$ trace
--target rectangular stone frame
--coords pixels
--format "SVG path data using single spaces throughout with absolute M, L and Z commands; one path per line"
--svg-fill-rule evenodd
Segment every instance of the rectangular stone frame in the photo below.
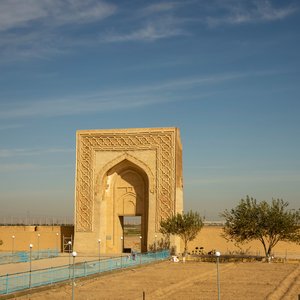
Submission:
M 155 150 L 157 154 L 156 161 L 156 213 L 155 226 L 158 231 L 160 221 L 178 212 L 182 212 L 183 208 L 182 175 L 182 147 L 178 128 L 135 128 L 131 129 L 93 130 L 85 130 L 77 131 L 76 158 L 75 215 L 75 230 L 78 232 L 93 232 L 94 182 L 94 155 L 97 150 L 106 151 L 132 151 L 148 149 Z

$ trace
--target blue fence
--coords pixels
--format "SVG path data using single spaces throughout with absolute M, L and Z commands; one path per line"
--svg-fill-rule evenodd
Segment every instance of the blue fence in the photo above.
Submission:
M 145 264 L 160 260 L 164 260 L 170 256 L 169 251 L 167 250 L 154 253 L 153 252 L 141 254 L 139 253 L 135 255 L 117 257 L 86 262 L 45 269 L 5 275 L 0 277 L 0 294 L 8 294 L 13 292 L 31 288 L 40 286 L 49 285 L 74 278 L 84 277 L 90 275 L 98 273 L 106 272 L 118 269 L 126 268 L 142 264 Z
M 28 262 L 30 259 L 30 252 L 22 251 L 18 252 L 10 253 L 0 253 L 0 264 L 14 263 L 21 262 Z M 32 251 L 31 254 L 31 259 L 34 260 L 48 258 L 56 257 L 60 254 L 59 253 L 57 249 L 46 249 L 48 250 Z

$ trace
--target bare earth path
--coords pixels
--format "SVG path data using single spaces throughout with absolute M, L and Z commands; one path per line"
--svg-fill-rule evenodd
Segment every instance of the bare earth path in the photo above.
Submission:
M 147 299 L 217 299 L 216 263 L 205 263 L 193 262 L 181 263 L 163 262 L 152 265 L 145 266 L 140 268 L 113 273 L 84 281 L 77 281 L 75 292 L 75 300 L 84 299 L 88 300 L 97 299 L 142 299 L 142 294 L 144 290 Z M 299 279 L 300 268 L 299 264 L 268 263 L 254 262 L 252 263 L 220 263 L 221 294 L 221 300 L 232 299 L 273 299 L 297 299 L 300 284 Z M 59 287 L 53 287 L 46 291 L 20 297 L 18 299 L 48 300 L 63 299 L 71 299 L 71 284 Z

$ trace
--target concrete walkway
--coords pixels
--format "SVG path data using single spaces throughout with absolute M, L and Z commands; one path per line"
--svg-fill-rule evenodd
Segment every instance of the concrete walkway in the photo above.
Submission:
M 73 262 L 73 258 L 71 256 L 70 258 L 68 254 L 62 254 L 58 257 L 45 259 L 35 260 L 32 261 L 32 270 L 45 269 L 45 268 L 56 267 L 66 265 Z M 8 274 L 23 272 L 29 271 L 30 266 L 30 262 L 23 262 L 19 263 L 14 263 L 4 264 L 0 265 L 0 276 Z M 77 255 L 79 256 L 76 256 L 75 262 L 81 262 L 97 260 L 100 258 L 97 256 L 83 256 Z M 101 256 L 101 259 L 105 259 L 109 256 Z

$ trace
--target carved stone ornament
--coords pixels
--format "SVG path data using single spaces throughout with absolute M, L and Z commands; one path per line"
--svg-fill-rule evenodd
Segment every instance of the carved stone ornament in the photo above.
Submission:
M 94 194 L 95 190 L 94 183 L 94 159 L 96 151 L 124 151 L 123 159 L 126 159 L 141 166 L 149 177 L 149 189 L 153 194 L 153 189 L 156 189 L 156 227 L 161 220 L 166 218 L 175 212 L 175 193 L 174 189 L 175 171 L 175 139 L 174 128 L 157 130 L 146 129 L 122 130 L 93 131 L 81 132 L 77 135 L 76 172 L 76 231 L 93 231 L 93 216 Z M 154 177 L 150 169 L 143 163 L 126 153 L 128 151 L 137 151 L 140 150 L 156 150 L 156 182 L 154 182 Z M 104 168 L 100 178 L 102 179 L 106 170 L 108 168 Z

